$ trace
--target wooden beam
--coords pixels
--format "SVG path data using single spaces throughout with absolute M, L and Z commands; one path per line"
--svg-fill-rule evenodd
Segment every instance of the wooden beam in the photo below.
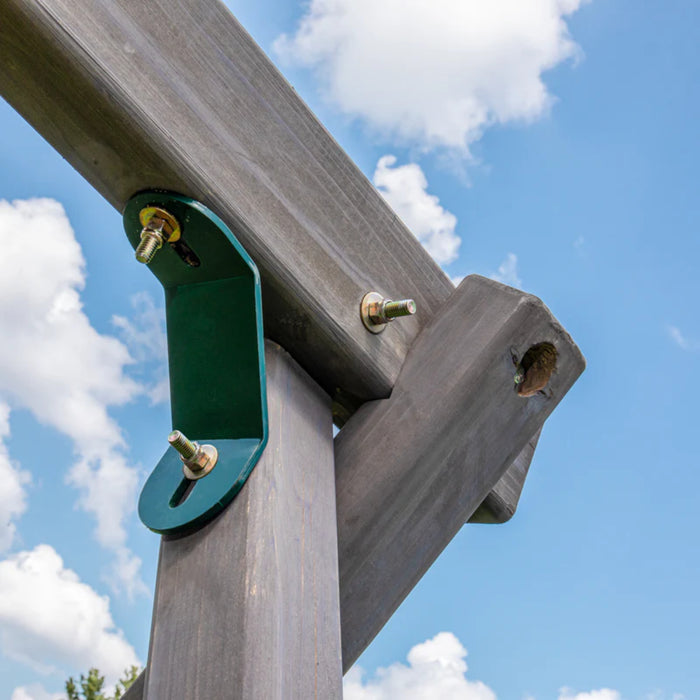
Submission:
M 144 686 L 146 674 L 144 669 L 139 675 L 132 685 L 127 690 L 122 697 L 122 700 L 142 700 L 144 691 Z
M 0 25 L 0 93 L 119 211 L 136 191 L 160 187 L 200 199 L 223 218 L 255 259 L 262 274 L 266 335 L 283 345 L 333 399 L 336 422 L 341 425 L 364 400 L 388 396 L 415 335 L 453 291 L 453 285 L 226 8 L 215 0 L 146 1 L 118 0 L 4 0 Z M 363 294 L 370 290 L 417 300 L 418 313 L 374 336 L 361 325 L 358 309 Z
M 0 92 L 118 211 L 137 190 L 164 188 L 198 199 L 215 211 L 237 235 L 262 271 L 266 336 L 280 342 L 331 396 L 339 396 L 350 413 L 361 401 L 388 396 L 413 339 L 435 309 L 451 292 L 454 286 L 227 9 L 217 0 L 90 0 L 4 0 L 0 25 Z M 410 297 L 417 301 L 418 313 L 376 337 L 362 326 L 358 309 L 363 295 L 372 289 L 393 298 Z
M 334 440 L 343 660 L 344 671 L 351 666 L 463 524 L 475 515 L 479 505 L 491 499 L 491 517 L 501 521 L 513 514 L 543 423 L 584 369 L 585 361 L 576 345 L 540 300 L 480 276 L 466 278 L 431 324 L 422 331 L 409 355 L 390 399 L 365 403 Z M 546 341 L 555 344 L 559 355 L 557 369 L 544 393 L 525 399 L 515 393 L 513 358 L 520 359 L 531 345 Z
M 128 698 L 177 699 L 214 698 L 284 700 L 291 698 L 342 699 L 336 529 L 331 411 L 328 397 L 280 347 L 268 342 L 266 352 L 270 438 L 264 454 L 236 499 L 218 518 L 188 537 L 162 538 L 145 690 L 137 687 Z
M 413 344 L 390 399 L 365 403 L 335 438 L 336 487 L 340 573 L 341 612 L 344 670 L 350 667 L 440 553 L 503 476 L 583 370 L 586 363 L 577 347 L 543 304 L 534 297 L 482 277 L 469 276 Z M 553 343 L 558 353 L 557 369 L 544 393 L 525 399 L 516 394 L 514 357 L 519 360 L 531 346 L 541 342 Z
M 515 513 L 521 494 L 541 433 L 541 428 L 529 441 L 506 472 L 468 520 L 471 524 L 502 524 L 511 519 Z

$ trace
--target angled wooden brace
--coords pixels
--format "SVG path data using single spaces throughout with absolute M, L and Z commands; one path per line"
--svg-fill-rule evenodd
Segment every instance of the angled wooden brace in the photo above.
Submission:
M 421 332 L 409 352 L 390 398 L 364 404 L 335 438 L 335 452 L 343 659 L 344 670 L 350 667 L 448 543 L 481 504 L 519 454 L 532 449 L 532 438 L 584 369 L 585 360 L 575 343 L 538 298 L 474 274 L 466 278 Z M 527 399 L 517 394 L 518 366 L 529 349 L 542 343 L 554 345 L 557 356 L 556 369 L 544 390 Z

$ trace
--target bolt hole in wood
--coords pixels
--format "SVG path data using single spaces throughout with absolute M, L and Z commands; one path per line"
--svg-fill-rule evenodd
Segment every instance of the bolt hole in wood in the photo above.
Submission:
M 547 342 L 541 342 L 530 347 L 519 362 L 514 358 L 517 368 L 514 380 L 517 394 L 525 399 L 543 391 L 549 382 L 552 375 L 556 368 L 558 354 L 554 344 Z

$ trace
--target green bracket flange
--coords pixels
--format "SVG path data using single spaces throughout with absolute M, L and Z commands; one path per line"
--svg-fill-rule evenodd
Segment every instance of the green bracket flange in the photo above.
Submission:
M 213 445 L 218 451 L 218 461 L 210 473 L 194 482 L 184 477 L 181 458 L 174 449 L 169 448 L 144 485 L 139 502 L 139 517 L 148 528 L 162 534 L 184 533 L 196 529 L 217 515 L 234 497 L 241 488 L 258 460 L 267 442 L 268 430 L 260 276 L 253 261 L 221 219 L 199 202 L 173 193 L 150 191 L 137 194 L 127 203 L 124 213 L 124 229 L 134 249 L 139 245 L 142 226 L 140 214 L 146 207 L 160 207 L 176 218 L 180 226 L 181 236 L 158 251 L 148 266 L 165 288 L 171 404 L 173 426 L 192 440 Z

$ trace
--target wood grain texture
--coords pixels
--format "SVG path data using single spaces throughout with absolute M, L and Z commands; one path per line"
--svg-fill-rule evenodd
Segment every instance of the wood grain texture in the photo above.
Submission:
M 246 699 L 286 700 L 290 698 L 329 700 L 342 698 L 332 424 L 329 398 L 279 346 L 267 343 L 266 351 L 270 437 L 265 452 L 238 496 L 218 518 L 190 536 L 162 539 L 144 697 L 149 700 Z
M 120 211 L 135 192 L 160 187 L 199 199 L 229 224 L 260 268 L 263 284 L 266 336 L 280 343 L 330 395 L 343 399 L 350 410 L 362 400 L 388 396 L 412 341 L 433 310 L 450 294 L 454 286 L 227 9 L 215 0 L 90 0 L 4 0 L 0 25 L 0 93 L 79 171 Z M 414 297 L 419 308 L 416 316 L 397 323 L 378 337 L 366 331 L 360 321 L 359 306 L 364 293 L 373 289 L 393 298 Z
M 447 544 L 488 495 L 583 370 L 586 362 L 572 340 L 539 299 L 484 278 L 470 275 L 461 283 L 442 313 L 423 329 L 410 351 L 390 399 L 369 402 L 362 406 L 335 438 L 335 448 L 342 633 L 344 669 L 350 667 Z M 531 345 L 545 341 L 553 343 L 559 354 L 557 369 L 545 393 L 526 399 L 516 395 L 514 357 L 519 360 Z
M 144 692 L 145 676 L 146 676 L 145 671 L 142 671 L 134 682 L 122 697 L 122 700 L 142 700 Z
M 471 516 L 467 522 L 474 524 L 502 524 L 511 519 L 515 513 L 522 491 L 541 433 L 541 427 L 529 441 L 488 495 Z
M 230 226 L 261 268 L 266 335 L 282 344 L 335 401 L 336 422 L 343 423 L 364 400 L 388 396 L 411 344 L 419 330 L 454 289 L 449 280 L 225 7 L 215 0 L 148 0 L 3 0 L 0 19 L 0 93 L 119 211 L 136 191 L 160 187 L 194 197 L 208 205 Z M 391 297 L 414 297 L 419 308 L 416 316 L 394 324 L 379 336 L 366 332 L 357 313 L 361 297 L 371 289 Z

